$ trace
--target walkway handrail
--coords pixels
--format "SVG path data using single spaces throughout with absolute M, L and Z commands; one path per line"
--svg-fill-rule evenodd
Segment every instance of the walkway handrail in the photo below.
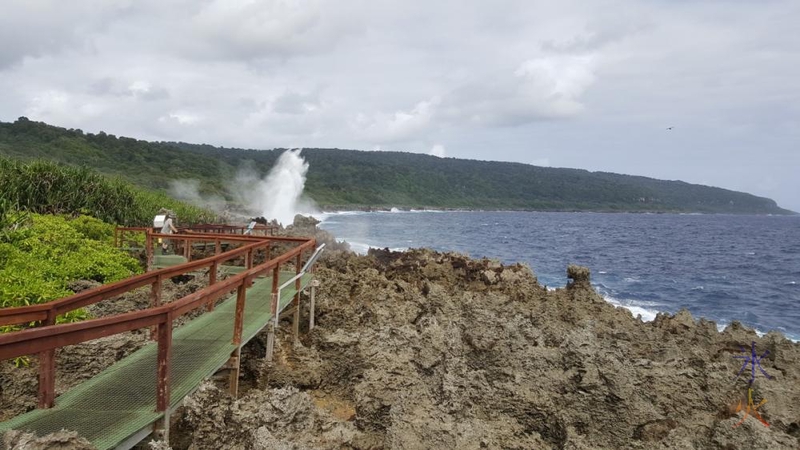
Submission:
M 252 244 L 202 259 L 172 267 L 163 268 L 97 287 L 63 298 L 46 303 L 25 306 L 0 309 L 0 325 L 13 325 L 39 321 L 46 321 L 51 317 L 54 324 L 57 316 L 122 294 L 143 286 L 151 285 L 159 279 L 164 279 L 224 262 L 269 245 L 274 237 L 253 236 L 247 237 L 239 236 L 235 240 L 239 241 L 254 242 Z M 162 236 L 174 239 L 202 239 L 207 236 L 193 234 L 189 235 L 169 235 L 153 234 L 153 236 Z M 208 239 L 225 240 L 219 234 Z
M 315 240 L 310 240 L 293 250 L 253 268 L 188 295 L 176 301 L 156 307 L 102 318 L 86 320 L 80 322 L 33 328 L 16 332 L 0 334 L 0 360 L 4 360 L 80 343 L 129 331 L 156 325 L 170 321 L 221 297 L 243 285 L 248 285 L 251 280 L 276 268 L 282 263 L 296 257 L 315 245 Z
M 172 341 L 172 324 L 175 319 L 204 305 L 210 310 L 218 299 L 233 291 L 237 291 L 235 319 L 231 342 L 237 349 L 233 357 L 238 361 L 243 329 L 246 291 L 256 277 L 273 273 L 272 312 L 277 315 L 276 297 L 280 265 L 294 258 L 297 272 L 301 271 L 302 254 L 316 246 L 315 238 L 276 238 L 272 236 L 239 235 L 235 237 L 218 233 L 156 234 L 144 228 L 149 268 L 155 236 L 186 241 L 187 256 L 191 257 L 191 240 L 214 240 L 216 255 L 203 259 L 149 272 L 44 304 L 13 308 L 0 309 L 0 325 L 40 321 L 40 327 L 0 334 L 0 360 L 39 353 L 39 408 L 49 408 L 54 405 L 55 391 L 55 349 L 150 326 L 151 336 L 158 341 L 157 369 L 157 398 L 156 411 L 163 412 L 169 408 L 170 396 L 170 365 Z M 56 324 L 56 316 L 115 296 L 149 284 L 151 288 L 151 307 L 107 317 L 66 324 Z M 161 287 L 163 279 L 210 265 L 209 286 L 168 304 L 161 304 Z M 217 270 L 221 263 L 244 255 L 246 270 L 225 280 L 217 282 Z M 292 242 L 301 244 L 275 258 L 269 258 L 272 241 Z M 220 243 L 227 240 L 244 242 L 241 247 L 220 254 Z M 255 252 L 264 247 L 268 260 L 254 267 Z M 299 303 L 299 281 L 294 303 Z

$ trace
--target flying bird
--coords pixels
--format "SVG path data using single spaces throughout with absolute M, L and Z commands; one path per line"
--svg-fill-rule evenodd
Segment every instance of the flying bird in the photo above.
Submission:
M 668 129 L 666 130 L 671 130 L 675 127 L 671 126 L 666 128 Z

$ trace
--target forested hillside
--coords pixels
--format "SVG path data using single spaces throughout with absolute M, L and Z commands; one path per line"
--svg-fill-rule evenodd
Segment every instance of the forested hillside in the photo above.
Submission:
M 376 152 L 330 149 L 305 149 L 302 153 L 310 165 L 305 193 L 321 206 L 332 208 L 403 207 L 552 210 L 633 211 L 782 214 L 790 212 L 778 207 L 774 201 L 744 193 L 675 181 L 662 181 L 649 178 L 573 169 L 548 168 L 516 163 L 465 160 L 399 152 Z M 226 184 L 231 182 L 240 168 L 248 166 L 266 174 L 282 150 L 246 150 L 180 143 L 149 142 L 101 133 L 93 134 L 56 127 L 21 118 L 13 123 L 0 123 L 0 154 L 21 158 L 45 158 L 75 165 L 87 165 L 105 173 L 119 175 L 143 186 L 167 189 L 171 180 L 200 179 L 202 191 L 227 197 Z

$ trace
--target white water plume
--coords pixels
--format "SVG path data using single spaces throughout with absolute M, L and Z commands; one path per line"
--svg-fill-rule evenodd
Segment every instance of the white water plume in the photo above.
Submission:
M 292 223 L 296 214 L 309 214 L 315 212 L 313 204 L 302 196 L 309 165 L 300 155 L 301 149 L 291 149 L 281 154 L 275 165 L 263 179 L 259 179 L 254 173 L 240 173 L 236 185 L 243 191 L 238 194 L 241 199 L 254 213 L 259 214 L 269 220 L 275 219 L 282 224 L 287 225 Z

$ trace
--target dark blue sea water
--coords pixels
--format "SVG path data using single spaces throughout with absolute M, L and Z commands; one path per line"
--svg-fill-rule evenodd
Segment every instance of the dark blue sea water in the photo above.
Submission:
M 590 267 L 594 286 L 611 303 L 628 308 L 650 321 L 658 311 L 674 313 L 685 307 L 695 316 L 715 320 L 721 328 L 735 319 L 762 332 L 777 330 L 796 340 L 800 338 L 800 217 L 639 214 L 500 212 L 407 212 L 357 213 L 324 214 L 321 227 L 350 243 L 355 251 L 365 252 L 369 246 L 399 249 L 425 247 L 443 251 L 458 251 L 474 257 L 490 257 L 507 263 L 522 262 L 530 265 L 543 285 L 558 287 L 566 285 L 566 265 L 573 263 Z

